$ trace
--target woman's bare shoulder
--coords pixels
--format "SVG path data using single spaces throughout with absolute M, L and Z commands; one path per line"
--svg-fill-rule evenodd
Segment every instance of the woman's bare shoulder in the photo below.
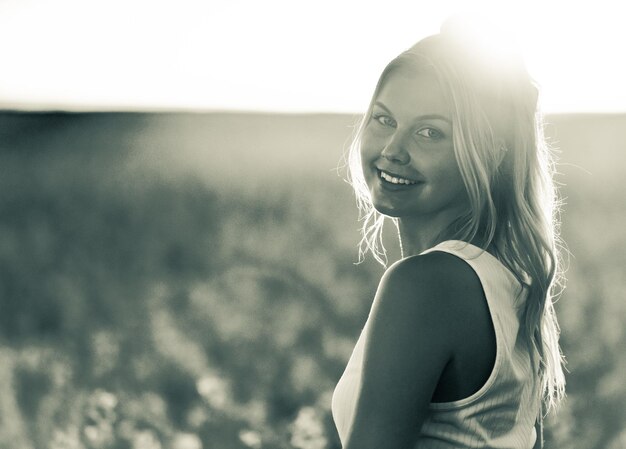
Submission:
M 483 297 L 480 279 L 474 270 L 466 261 L 455 255 L 442 251 L 433 251 L 426 254 L 407 257 L 396 262 L 389 267 L 383 276 L 379 287 L 406 299 L 421 297 L 426 305 L 434 302 L 436 306 L 442 306 L 449 303 L 466 302 L 468 296 L 476 296 L 479 300 Z
M 454 351 L 473 330 L 471 319 L 468 323 L 468 317 L 483 319 L 486 315 L 486 302 L 481 281 L 474 269 L 464 260 L 452 254 L 441 251 L 434 251 L 427 254 L 405 258 L 393 264 L 382 277 L 373 306 L 373 313 L 401 325 L 409 326 L 420 323 L 436 323 L 436 327 L 426 326 L 433 333 L 430 337 L 439 339 L 446 348 Z
M 477 274 L 469 264 L 457 256 L 442 251 L 435 251 L 423 255 L 407 257 L 391 265 L 386 271 L 381 279 L 372 307 L 370 318 L 376 327 L 392 326 L 396 329 L 406 328 L 406 335 L 438 341 L 439 350 L 449 354 L 456 349 L 462 335 L 467 335 L 471 330 L 468 326 L 467 317 L 474 316 L 484 310 L 485 304 L 483 289 Z

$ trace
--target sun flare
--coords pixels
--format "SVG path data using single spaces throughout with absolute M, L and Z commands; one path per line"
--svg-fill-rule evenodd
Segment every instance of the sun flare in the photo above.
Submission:
M 279 111 L 362 112 L 383 65 L 412 43 L 437 31 L 440 24 L 451 14 L 470 9 L 465 2 L 444 1 L 424 7 L 422 3 L 391 0 L 382 9 L 379 2 L 357 2 L 353 0 L 334 4 L 328 0 L 306 3 L 271 0 L 263 3 L 243 0 L 217 4 L 194 0 L 173 1 L 113 0 L 104 4 L 74 0 L 50 2 L 8 0 L 0 3 L 0 40 L 3 44 L 3 68 L 0 72 L 0 107 L 121 109 L 154 108 L 245 109 Z M 621 56 L 626 34 L 616 7 L 595 2 L 594 8 L 560 1 L 538 2 L 484 1 L 471 3 L 472 13 L 507 30 L 524 54 L 529 71 L 542 87 L 542 103 L 545 111 L 626 111 L 626 69 Z M 500 41 L 488 27 L 482 27 L 482 41 L 493 55 L 503 55 Z

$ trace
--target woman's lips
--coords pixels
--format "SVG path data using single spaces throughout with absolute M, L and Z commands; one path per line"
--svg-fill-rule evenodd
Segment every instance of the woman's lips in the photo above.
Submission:
M 411 189 L 423 183 L 422 181 L 412 180 L 408 178 L 404 178 L 398 175 L 392 174 L 388 172 L 377 169 L 376 171 L 378 180 L 385 189 L 394 191 Z
M 420 181 L 391 172 L 383 170 L 377 168 L 376 173 L 377 171 L 377 177 L 386 181 L 393 184 L 409 185 L 413 185 L 419 183 Z

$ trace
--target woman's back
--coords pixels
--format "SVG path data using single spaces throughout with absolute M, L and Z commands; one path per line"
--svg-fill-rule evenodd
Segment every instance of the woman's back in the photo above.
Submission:
M 535 441 L 534 423 L 540 408 L 538 379 L 532 368 L 527 342 L 521 340 L 519 329 L 525 297 L 517 280 L 494 256 L 472 245 L 457 241 L 446 241 L 420 254 L 436 251 L 442 251 L 456 256 L 466 261 L 475 272 L 482 286 L 495 333 L 496 349 L 491 371 L 483 385 L 472 394 L 462 399 L 449 402 L 431 402 L 424 424 L 414 431 L 419 435 L 415 448 L 531 448 Z M 361 383 L 366 332 L 371 319 L 371 312 L 344 372 L 336 388 L 332 402 L 332 411 L 341 440 L 345 443 L 355 412 Z M 416 344 L 429 344 L 432 342 L 416 342 Z

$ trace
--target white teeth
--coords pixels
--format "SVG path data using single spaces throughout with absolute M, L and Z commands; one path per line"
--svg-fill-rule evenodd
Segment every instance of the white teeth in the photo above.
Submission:
M 409 185 L 416 184 L 416 182 L 415 181 L 411 181 L 407 179 L 394 177 L 382 171 L 381 170 L 380 174 L 383 179 L 394 184 L 404 184 Z

